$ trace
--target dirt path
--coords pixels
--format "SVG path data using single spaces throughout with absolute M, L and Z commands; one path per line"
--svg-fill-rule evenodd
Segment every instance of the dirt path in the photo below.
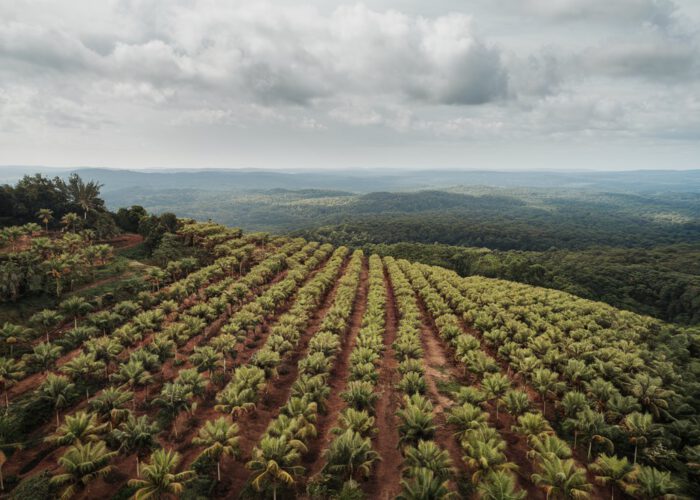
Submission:
M 398 316 L 393 289 L 385 268 L 384 283 L 387 297 L 384 342 L 385 348 L 379 370 L 379 379 L 375 390 L 382 395 L 375 405 L 378 433 L 373 440 L 374 448 L 381 457 L 370 479 L 363 488 L 368 498 L 380 500 L 387 500 L 395 498 L 401 490 L 400 484 L 403 459 L 399 450 L 398 422 L 395 414 L 399 404 L 399 398 L 395 388 L 398 378 L 397 368 L 398 364 L 392 344 L 396 339 L 398 323 Z
M 307 480 L 315 474 L 320 471 L 325 462 L 322 455 L 322 451 L 327 448 L 333 437 L 330 431 L 337 419 L 339 414 L 346 406 L 340 395 L 345 390 L 349 379 L 349 358 L 355 346 L 357 337 L 362 325 L 362 320 L 367 307 L 368 277 L 367 259 L 364 259 L 358 288 L 353 306 L 353 311 L 349 322 L 349 326 L 341 340 L 342 348 L 335 360 L 334 366 L 329 381 L 329 385 L 331 389 L 330 395 L 326 403 L 326 412 L 318 417 L 316 426 L 318 434 L 317 438 L 311 441 L 304 463 L 307 469 Z
M 239 417 L 236 421 L 240 429 L 239 444 L 241 451 L 240 458 L 236 461 L 229 461 L 221 464 L 222 478 L 227 478 L 219 485 L 218 492 L 236 492 L 225 497 L 237 496 L 247 485 L 250 473 L 244 466 L 250 459 L 253 448 L 257 445 L 271 421 L 278 416 L 281 408 L 286 402 L 291 392 L 291 387 L 298 377 L 298 363 L 306 354 L 309 342 L 318 330 L 335 297 L 339 284 L 340 278 L 345 274 L 350 260 L 347 256 L 331 288 L 326 294 L 321 306 L 316 309 L 309 324 L 291 355 L 284 358 L 278 369 L 279 376 L 274 380 L 268 382 L 266 391 L 253 411 Z

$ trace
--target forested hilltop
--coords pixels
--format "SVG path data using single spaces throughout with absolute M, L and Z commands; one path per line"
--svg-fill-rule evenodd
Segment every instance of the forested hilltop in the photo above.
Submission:
M 0 372 L 6 410 L 0 413 L 0 487 L 16 499 L 165 497 L 192 498 L 509 498 L 664 498 L 699 495 L 700 336 L 697 331 L 552 290 L 478 276 L 465 278 L 443 268 L 290 237 L 279 237 L 164 215 L 154 216 L 131 207 L 111 215 L 121 228 L 145 233 L 137 258 L 149 269 L 126 297 L 86 273 L 80 290 L 56 290 L 56 303 L 34 311 L 28 294 L 14 299 L 19 314 L 1 329 Z M 89 236 L 86 229 L 67 227 L 59 236 L 46 226 L 24 234 L 20 246 L 5 250 L 8 260 L 36 248 L 38 239 L 52 239 L 46 250 L 57 259 L 68 257 L 70 239 Z M 120 251 L 107 243 L 110 253 L 93 264 L 97 273 Z

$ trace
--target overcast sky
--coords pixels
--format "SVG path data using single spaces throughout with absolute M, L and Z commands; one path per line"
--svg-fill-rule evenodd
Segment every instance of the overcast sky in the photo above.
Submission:
M 361 3 L 236 0 L 1 0 L 0 5 L 0 165 L 30 165 L 136 167 L 215 167 L 298 168 L 391 167 L 522 169 L 527 168 L 566 169 L 700 168 L 700 0 L 387 0 Z

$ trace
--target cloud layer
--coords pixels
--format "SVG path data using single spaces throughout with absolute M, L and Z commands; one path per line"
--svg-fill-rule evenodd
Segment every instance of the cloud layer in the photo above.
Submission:
M 408 159 L 430 157 L 438 147 L 453 153 L 455 167 L 462 151 L 519 144 L 622 142 L 630 146 L 688 140 L 699 135 L 700 72 L 697 13 L 669 0 L 507 0 L 436 3 L 441 12 L 401 11 L 391 2 L 370 7 L 362 4 L 306 4 L 193 0 L 133 0 L 56 2 L 29 0 L 0 5 L 0 148 L 0 163 L 76 163 L 148 165 L 178 162 L 241 166 L 306 166 L 318 152 L 323 164 L 353 148 L 367 164 L 387 164 L 386 151 L 408 150 L 393 162 L 397 167 Z M 273 155 L 259 148 L 266 143 L 293 153 Z M 45 147 L 43 155 L 36 151 L 37 140 Z

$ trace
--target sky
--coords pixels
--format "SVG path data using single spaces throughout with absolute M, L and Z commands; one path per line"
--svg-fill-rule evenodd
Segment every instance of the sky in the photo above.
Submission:
M 0 165 L 91 166 L 122 168 L 264 168 L 283 169 L 412 168 L 604 170 L 700 168 L 700 0 L 415 0 L 350 3 L 330 1 L 100 0 L 1 0 L 0 5 Z

